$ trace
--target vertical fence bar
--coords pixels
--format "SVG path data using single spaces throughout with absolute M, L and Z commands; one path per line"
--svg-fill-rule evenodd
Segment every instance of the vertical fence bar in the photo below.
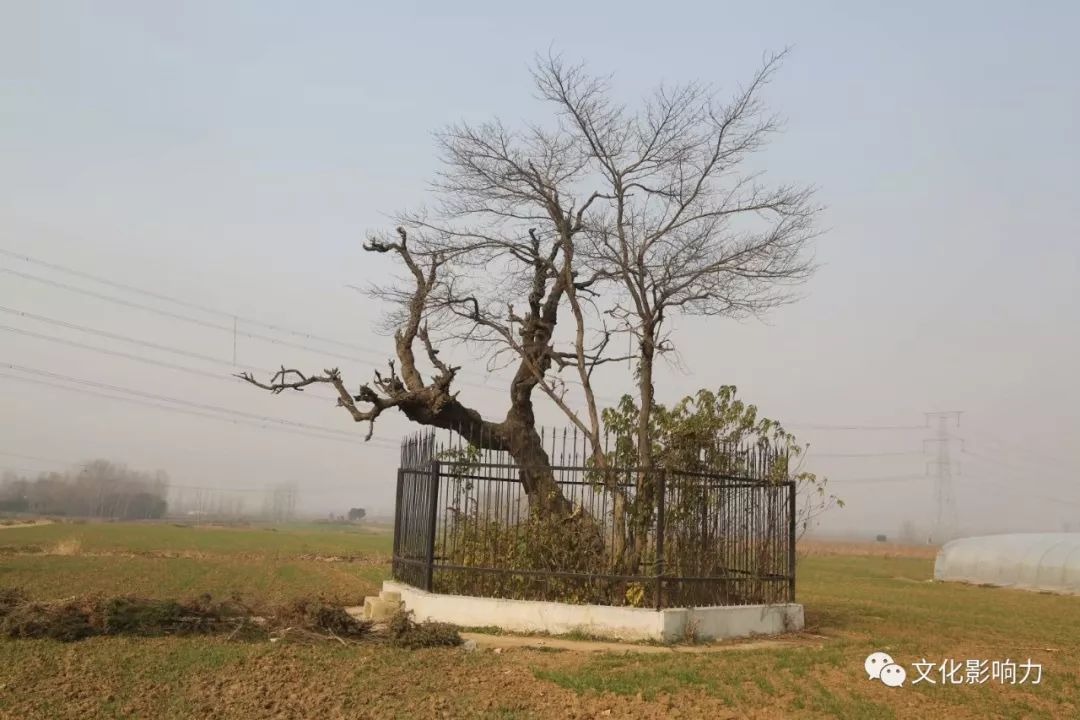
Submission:
M 655 603 L 658 612 L 663 606 L 663 577 L 665 570 L 664 547 L 665 524 L 666 488 L 666 469 L 662 468 L 657 471 L 658 494 L 656 516 L 656 544 L 655 548 L 656 558 Z
M 429 498 L 429 514 L 427 532 L 427 540 L 425 574 L 425 591 L 433 592 L 433 573 L 437 518 L 438 499 L 440 479 L 440 462 L 436 459 L 431 459 Z
M 788 602 L 791 603 L 795 602 L 795 597 L 796 553 L 796 481 L 788 481 L 789 506 L 788 529 L 789 533 L 788 562 Z
M 403 512 L 402 499 L 404 470 L 399 467 L 397 474 L 394 528 L 393 544 L 392 567 L 392 577 L 396 580 L 400 580 L 398 569 L 398 559 L 400 556 L 401 535 L 403 528 Z
M 625 579 L 652 588 L 654 597 L 644 607 L 656 607 L 792 602 L 795 598 L 798 513 L 797 482 L 769 474 L 786 457 L 749 446 L 723 446 L 690 469 L 674 468 L 671 478 L 664 467 L 652 469 L 653 480 L 642 487 L 653 493 L 653 525 L 644 530 L 653 542 L 654 562 L 637 570 L 632 578 L 615 579 L 615 567 L 561 568 L 528 568 L 532 571 L 518 576 L 506 561 L 506 542 L 532 541 L 532 525 L 521 520 L 526 511 L 519 476 L 523 469 L 502 451 L 482 450 L 479 456 L 442 463 L 436 434 L 424 432 L 403 442 L 397 478 L 393 557 L 394 578 L 433 592 L 435 564 L 471 566 L 460 570 L 441 570 L 440 581 L 467 579 L 477 595 L 502 597 L 509 591 L 530 599 L 548 599 L 553 589 L 549 576 L 566 577 L 560 584 L 579 585 L 600 603 L 624 604 L 626 600 L 615 589 Z M 557 463 L 557 483 L 574 505 L 594 516 L 609 548 L 616 546 L 618 514 L 612 504 L 616 487 L 626 492 L 632 504 L 639 467 L 618 467 L 592 468 L 578 456 L 588 452 L 583 438 L 581 450 L 572 430 L 558 439 L 556 431 L 545 429 L 542 437 Z M 498 529 L 475 559 L 462 560 L 456 550 L 463 521 L 480 526 L 489 519 Z M 463 493 L 465 515 L 456 526 L 447 513 L 456 513 Z M 449 446 L 460 452 L 467 447 L 461 438 L 453 437 Z M 463 477 L 469 490 L 457 486 Z M 448 486 L 441 486 L 445 471 Z

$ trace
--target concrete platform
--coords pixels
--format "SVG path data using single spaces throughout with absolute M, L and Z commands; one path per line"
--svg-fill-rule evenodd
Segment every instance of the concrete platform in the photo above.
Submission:
M 593 636 L 625 640 L 648 640 L 672 642 L 688 639 L 713 640 L 778 634 L 802 630 L 804 623 L 803 606 L 798 604 L 727 606 L 658 610 L 651 609 L 488 598 L 429 593 L 398 582 L 386 581 L 382 594 L 397 593 L 406 610 L 411 611 L 416 622 L 430 620 L 450 623 L 464 627 L 497 627 L 510 632 L 541 632 L 556 635 L 579 632 Z
M 580 653 L 685 654 L 707 654 L 769 649 L 821 648 L 821 644 L 802 635 L 794 635 L 782 638 L 772 637 L 724 642 L 711 642 L 692 644 L 647 644 L 638 642 L 609 640 L 581 640 L 552 636 L 528 636 L 501 634 L 496 635 L 474 632 L 461 632 L 463 640 L 473 640 L 479 649 L 493 650 L 497 652 L 521 649 L 571 652 Z
M 362 609 L 362 619 L 377 622 L 386 622 L 402 608 L 402 600 L 400 594 L 392 590 L 383 590 L 378 597 L 366 597 Z

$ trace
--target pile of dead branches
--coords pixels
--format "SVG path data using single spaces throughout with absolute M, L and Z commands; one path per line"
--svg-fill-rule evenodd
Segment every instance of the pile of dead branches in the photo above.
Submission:
M 270 641 L 306 642 L 316 642 L 324 640 L 336 641 L 342 644 L 368 639 L 371 634 L 372 622 L 355 618 L 339 605 L 332 604 L 320 599 L 301 599 L 284 606 L 279 607 L 265 616 L 264 623 Z
M 98 595 L 43 601 L 30 599 L 16 589 L 5 589 L 0 592 L 0 636 L 11 638 L 48 638 L 68 642 L 95 636 L 137 636 L 150 637 L 206 635 L 226 635 L 229 639 L 262 640 L 269 639 L 354 641 L 365 638 L 371 627 L 371 623 L 354 618 L 341 607 L 320 599 L 306 599 L 261 611 L 236 597 L 217 602 L 208 595 L 186 601 L 152 599 L 126 595 L 109 597 Z
M 390 645 L 410 649 L 433 647 L 458 646 L 463 642 L 456 627 L 450 624 L 428 621 L 417 623 L 413 621 L 410 612 L 402 611 L 395 614 L 388 622 L 385 631 L 385 639 Z
M 342 605 L 320 597 L 299 599 L 283 605 L 262 608 L 234 597 L 219 602 L 206 595 L 186 601 L 152 599 L 126 595 L 109 597 L 98 595 L 44 601 L 31 599 L 18 589 L 0 589 L 0 638 L 50 639 L 71 642 L 97 636 L 130 636 L 153 637 L 182 636 L 223 636 L 230 640 L 300 643 L 335 642 L 345 645 L 363 642 L 376 642 L 409 649 L 460 645 L 462 641 L 455 627 L 439 623 L 415 623 L 408 613 L 398 613 L 387 624 L 377 627 L 348 613 Z

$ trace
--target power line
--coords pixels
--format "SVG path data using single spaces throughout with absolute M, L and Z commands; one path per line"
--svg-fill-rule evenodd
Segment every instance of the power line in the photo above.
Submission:
M 95 335 L 105 338 L 138 345 L 150 349 L 166 352 L 221 365 L 265 372 L 272 372 L 262 368 L 242 364 L 236 365 L 225 359 L 194 352 L 172 346 L 164 345 L 98 329 L 4 306 L 0 306 L 0 312 L 18 316 L 64 328 Z
M 147 311 L 164 317 L 189 323 L 206 328 L 233 333 L 233 327 L 214 323 L 189 316 L 99 293 L 65 283 L 6 268 L 0 268 L 0 272 L 11 274 L 22 278 L 127 307 Z M 237 335 L 278 345 L 322 354 L 337 358 L 364 363 L 373 362 L 372 358 L 364 358 L 321 349 L 252 332 L 237 331 Z M 385 360 L 385 355 L 378 354 L 379 361 Z M 374 351 L 365 351 L 372 355 L 377 355 Z
M 1030 492 L 1026 489 L 1020 489 L 1013 485 L 987 480 L 980 478 L 979 480 L 980 484 L 988 484 L 1011 492 L 1018 496 L 1029 498 L 1037 498 L 1045 501 L 1073 505 L 1080 507 L 1080 500 L 1063 498 L 1056 496 L 1049 496 Z M 1016 479 L 1017 483 L 1023 481 Z
M 94 346 L 63 338 L 38 333 L 8 326 L 0 325 L 0 331 L 10 332 L 33 338 L 61 344 L 68 346 L 166 368 L 234 384 L 247 384 L 243 380 L 234 376 L 219 374 L 187 366 L 157 360 L 134 354 Z M 299 397 L 325 402 L 333 399 L 326 396 L 306 393 L 298 393 Z
M 191 352 L 179 348 L 149 342 L 134 338 L 52 318 L 11 308 L 0 306 L 0 311 L 70 329 L 141 346 L 156 350 L 172 353 L 226 366 L 233 366 L 230 362 L 223 359 Z M 0 330 L 92 351 L 98 353 L 110 355 L 228 382 L 234 382 L 233 377 L 220 375 L 199 369 L 89 345 L 66 339 L 4 325 L 0 325 Z M 306 391 L 289 395 L 298 394 L 303 397 L 322 402 L 331 401 L 337 398 Z M 275 371 L 251 366 L 241 365 L 240 367 L 270 373 Z M 494 390 L 488 386 L 475 386 L 483 389 Z M 244 383 L 239 378 L 234 381 Z
M 365 358 L 327 350 L 276 338 L 262 334 L 238 330 L 234 323 L 223 325 L 97 292 L 55 280 L 49 279 L 7 268 L 0 268 L 0 272 L 7 273 L 25 279 L 123 306 L 153 313 L 164 317 L 189 323 L 206 328 L 233 334 L 234 338 L 240 336 L 294 349 L 299 349 L 336 358 L 362 363 L 383 362 L 387 357 L 385 353 L 355 345 L 348 344 L 297 331 L 218 311 L 213 312 L 254 325 L 273 329 L 275 331 L 336 344 L 352 348 L 369 356 Z M 462 385 L 491 390 L 495 389 L 485 383 L 470 383 L 462 381 Z M 461 374 L 485 380 L 487 376 L 477 372 L 465 371 Z M 110 281 L 96 280 L 108 284 L 115 284 Z M 13 255 L 6 251 L 0 250 L 2 254 Z
M 785 428 L 798 429 L 826 430 L 843 431 L 890 431 L 913 430 L 925 430 L 927 425 L 837 425 L 806 423 L 781 423 Z
M 1063 468 L 1055 468 L 1052 473 L 1044 470 L 1034 470 L 1030 467 L 1007 460 L 988 456 L 979 452 L 963 449 L 962 453 L 974 459 L 974 461 L 988 464 L 995 467 L 1002 466 L 1024 473 L 1037 473 L 1044 476 L 1057 476 L 1062 477 L 1070 474 L 1069 471 Z
M 178 348 L 129 337 L 5 306 L 0 306 L 0 312 L 16 315 L 58 326 L 150 348 L 222 365 L 270 374 L 277 371 L 235 362 L 235 358 L 231 361 Z M 83 292 L 92 296 L 120 304 L 145 310 L 172 318 L 184 320 L 208 328 L 234 332 L 234 328 L 221 326 L 146 306 L 95 293 L 52 281 L 24 274 L 1 267 L 0 272 L 6 272 L 78 292 Z M 261 335 L 239 332 L 242 336 L 296 348 L 304 349 L 314 353 L 325 353 L 336 357 L 365 363 L 370 361 L 349 356 L 337 355 L 319 349 L 278 340 Z M 486 384 L 459 380 L 460 385 L 478 389 L 498 392 L 496 388 Z
M 914 480 L 923 480 L 927 479 L 927 475 L 902 475 L 898 476 L 890 476 L 859 478 L 842 478 L 838 479 L 828 478 L 828 484 L 838 483 L 845 484 L 870 484 L 881 483 L 904 482 L 910 482 Z
M 191 367 L 157 360 L 134 354 L 98 347 L 59 337 L 47 335 L 0 324 L 0 330 L 47 341 L 166 368 L 230 383 L 245 381 Z M 229 360 L 190 352 L 182 349 L 150 342 L 85 326 L 11 308 L 0 306 L 0 311 L 78 331 L 138 345 L 152 349 L 178 354 L 226 366 L 233 366 Z M 855 458 L 923 456 L 923 453 L 914 452 L 824 453 L 808 452 L 807 458 Z M 300 396 L 322 402 L 333 399 L 325 396 L 304 393 Z M 270 373 L 268 369 L 249 366 L 241 366 Z
M 991 438 L 991 444 L 997 445 L 999 449 L 984 448 L 986 452 L 991 453 L 1023 456 L 1022 461 L 1027 463 L 1052 467 L 1059 472 L 1073 473 L 1078 469 L 1079 461 L 1048 455 L 1040 454 L 1001 442 Z M 981 445 L 982 436 L 975 438 L 981 442 L 977 443 Z M 974 451 L 968 454 L 979 454 Z
M 9 257 L 119 289 L 139 294 L 160 300 L 233 320 L 240 320 L 247 324 L 264 328 L 272 331 L 336 345 L 363 352 L 376 352 L 362 346 L 278 325 L 269 324 L 258 320 L 174 297 L 157 292 L 100 277 L 89 273 L 0 248 L 0 254 Z
M 352 432 L 327 427 L 255 414 L 203 403 L 198 403 L 149 392 L 69 376 L 10 363 L 0 363 L 0 365 L 5 365 L 10 369 L 30 374 L 66 381 L 110 391 L 133 395 L 159 401 L 163 401 L 201 410 L 239 416 L 246 419 L 283 424 L 317 432 L 354 436 Z
M 373 439 L 369 441 L 353 440 L 343 437 L 331 436 L 277 425 L 272 422 L 268 423 L 230 417 L 152 402 L 131 397 L 125 397 L 80 387 L 73 387 L 35 378 L 0 372 L 0 376 L 21 382 L 53 387 L 69 391 L 158 409 L 166 411 L 265 429 L 270 429 L 303 436 L 357 445 L 373 445 L 378 449 L 397 450 L 397 446 L 380 439 Z
M 1004 448 L 1010 452 L 1027 455 L 1036 458 L 1044 459 L 1045 455 L 1035 452 L 1026 447 L 1007 441 L 992 433 L 982 432 L 978 432 L 973 439 L 981 443 L 985 439 L 992 444 Z
M 1026 487 L 1031 487 L 1031 479 L 1019 479 L 1015 476 L 1010 474 L 1019 470 L 1024 471 L 1019 468 L 1012 468 L 1012 470 L 1003 470 L 998 462 L 993 463 L 975 458 L 975 462 L 979 464 L 975 469 L 975 476 L 980 478 L 988 475 L 992 477 L 996 477 L 1011 480 Z M 1060 485 L 1053 483 L 1043 485 L 1051 485 L 1052 489 L 1065 489 Z M 1062 478 L 1073 487 L 1075 487 L 1068 478 Z
M 5 451 L 0 451 L 0 455 L 40 461 L 55 464 L 71 465 L 78 464 L 70 461 L 60 461 L 53 459 L 40 457 L 40 456 L 31 455 L 16 453 Z
M 0 254 L 19 259 L 114 287 L 145 295 L 227 318 L 233 321 L 228 325 L 222 325 L 85 289 L 76 286 L 7 268 L 0 268 L 0 271 L 25 279 L 125 306 L 150 312 L 166 317 L 233 334 L 234 341 L 239 336 L 361 363 L 382 362 L 387 359 L 385 353 L 362 346 L 316 335 L 278 325 L 274 325 L 131 286 L 1 249 Z M 369 358 L 362 358 L 291 342 L 256 333 L 239 331 L 235 325 L 238 320 L 247 324 L 265 328 L 277 332 L 341 346 L 369 355 Z M 459 371 L 459 374 L 480 379 L 480 383 L 458 380 L 461 385 L 492 391 L 499 391 L 486 383 L 488 375 L 473 371 Z M 619 402 L 612 398 L 596 397 L 607 402 Z M 568 384 L 581 385 L 577 381 L 569 380 Z
M 227 488 L 223 487 L 219 488 L 179 484 L 168 482 L 164 486 L 169 489 L 191 490 L 212 492 L 221 493 L 261 493 L 265 492 L 265 488 Z
M 4 466 L 0 466 L 0 470 L 9 471 L 15 473 L 35 473 L 40 474 L 44 472 L 40 470 L 16 466 L 2 465 Z
M 316 335 L 278 325 L 274 325 L 238 315 L 103 278 L 95 275 L 6 250 L 0 248 L 0 254 L 119 289 L 140 294 L 230 319 L 231 325 L 222 325 L 85 289 L 66 283 L 7 268 L 0 268 L 0 272 L 5 272 L 32 281 L 129 307 L 143 310 L 166 317 L 233 334 L 234 339 L 239 336 L 362 363 L 381 362 L 387 358 L 384 353 L 362 346 Z M 345 347 L 372 356 L 366 359 L 269 337 L 265 335 L 237 330 L 236 323 L 239 319 L 247 324 L 265 328 L 277 332 Z M 487 375 L 471 371 L 458 371 L 462 375 L 479 378 L 482 383 L 458 382 L 462 385 L 493 391 L 499 391 L 486 383 Z M 617 399 L 596 395 L 597 399 L 617 404 Z M 580 382 L 572 380 L 563 380 L 568 384 L 580 386 Z
M 228 319 L 230 325 L 222 325 L 96 292 L 61 282 L 7 268 L 0 268 L 0 272 L 5 272 L 25 279 L 122 305 L 154 313 L 174 319 L 233 334 L 234 339 L 239 336 L 358 362 L 385 361 L 385 353 L 360 345 L 280 325 L 271 324 L 252 318 L 110 279 L 38 258 L 0 248 L 0 255 L 125 291 Z M 360 358 L 254 333 L 239 331 L 235 325 L 238 321 L 278 333 L 333 345 L 369 355 L 371 358 Z M 784 424 L 792 428 L 841 431 L 900 431 L 925 429 L 926 425 L 835 425 L 811 423 Z M 462 385 L 495 392 L 500 390 L 487 384 L 488 374 L 461 370 L 458 374 L 479 378 L 482 383 L 458 382 Z M 597 395 L 599 401 L 618 403 L 618 399 Z M 580 385 L 577 381 L 567 380 L 567 384 Z
M 811 451 L 806 453 L 807 459 L 816 458 L 861 458 L 915 456 L 923 457 L 925 453 L 919 452 L 906 451 L 900 452 L 866 452 L 844 453 L 816 453 Z
M 224 359 L 192 352 L 171 346 L 154 343 L 131 337 L 12 308 L 0 306 L 0 312 L 6 313 L 77 331 L 95 335 L 152 349 L 171 353 L 225 366 L 233 367 L 231 362 Z M 1 324 L 0 331 L 11 332 L 25 336 L 144 363 L 226 382 L 245 382 L 230 376 L 220 375 L 196 368 L 158 360 L 135 354 L 103 348 L 55 336 L 48 335 Z M 301 392 L 299 396 L 322 402 L 336 399 L 315 393 Z M 240 365 L 243 367 L 269 373 L 274 371 L 252 366 Z M 487 386 L 476 386 L 489 390 L 494 389 Z

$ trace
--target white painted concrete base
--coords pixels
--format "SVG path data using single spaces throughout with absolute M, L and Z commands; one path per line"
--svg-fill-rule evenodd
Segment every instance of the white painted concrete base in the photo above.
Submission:
M 656 610 L 651 609 L 488 598 L 429 593 L 402 583 L 386 581 L 383 590 L 399 593 L 405 609 L 412 612 L 415 620 L 445 622 L 465 627 L 497 627 L 512 632 L 543 632 L 554 634 L 581 632 L 596 636 L 628 640 L 655 640 L 667 642 L 682 640 L 691 635 L 701 640 L 708 640 L 776 634 L 801 630 L 804 624 L 803 606 L 799 604 L 728 606 Z

